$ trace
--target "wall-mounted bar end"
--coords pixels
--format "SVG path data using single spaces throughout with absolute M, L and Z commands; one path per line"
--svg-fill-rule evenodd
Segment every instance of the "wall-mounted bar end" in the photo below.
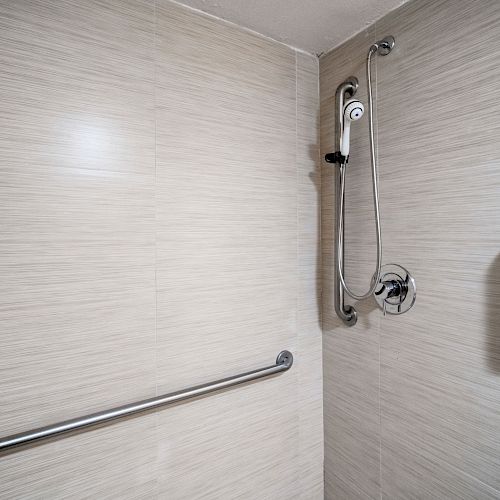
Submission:
M 157 409 L 186 400 L 202 396 L 224 389 L 286 371 L 293 365 L 293 356 L 291 352 L 285 350 L 280 352 L 274 365 L 248 372 L 209 383 L 162 395 L 107 410 L 60 422 L 55 424 L 8 436 L 0 437 L 0 452 L 12 449 L 27 444 L 40 441 L 53 436 L 81 429 L 87 429 L 95 425 L 110 422 L 126 416 L 138 414 L 147 410 Z
M 357 312 L 354 307 L 348 305 L 348 306 L 345 307 L 345 317 L 342 318 L 344 323 L 348 326 L 353 326 L 356 324 L 357 320 Z
M 291 352 L 286 350 L 280 352 L 276 360 L 276 364 L 279 365 L 285 365 L 286 369 L 288 369 L 292 366 L 293 362 L 293 356 Z

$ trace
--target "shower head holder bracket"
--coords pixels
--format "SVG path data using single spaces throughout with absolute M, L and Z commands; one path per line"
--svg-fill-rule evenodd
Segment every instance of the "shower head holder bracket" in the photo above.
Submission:
M 340 151 L 337 151 L 333 153 L 327 153 L 325 156 L 325 160 L 327 163 L 331 163 L 346 164 L 348 163 L 349 156 L 346 156 L 342 155 Z

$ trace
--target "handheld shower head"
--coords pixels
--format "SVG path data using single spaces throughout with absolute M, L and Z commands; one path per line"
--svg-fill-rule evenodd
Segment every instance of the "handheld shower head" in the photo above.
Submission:
M 347 101 L 344 107 L 344 119 L 352 121 L 356 121 L 362 117 L 364 112 L 364 108 L 363 104 L 359 101 L 354 99 L 350 99 L 352 100 Z
M 364 112 L 364 108 L 363 104 L 359 100 L 352 99 L 347 101 L 344 107 L 343 114 L 343 120 L 342 135 L 340 153 L 345 157 L 349 156 L 350 142 L 350 130 L 351 122 L 359 120 L 363 116 Z

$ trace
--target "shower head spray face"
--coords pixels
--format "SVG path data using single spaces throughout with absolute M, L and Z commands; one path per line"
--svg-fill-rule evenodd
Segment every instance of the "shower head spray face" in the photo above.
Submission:
M 363 116 L 364 112 L 364 108 L 363 104 L 359 101 L 354 99 L 350 99 L 344 106 L 343 115 L 343 122 L 342 133 L 341 146 L 340 151 L 342 155 L 346 157 L 349 155 L 350 145 L 350 132 L 351 122 L 359 120 Z
M 344 107 L 344 119 L 348 119 L 352 121 L 356 121 L 362 117 L 364 113 L 364 108 L 363 104 L 359 101 L 354 99 L 350 99 L 352 100 L 347 101 Z

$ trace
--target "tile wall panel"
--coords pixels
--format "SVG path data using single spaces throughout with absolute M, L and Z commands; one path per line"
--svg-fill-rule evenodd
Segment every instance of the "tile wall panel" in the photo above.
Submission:
M 41 1 L 0 2 L 1 111 L 0 116 L 0 270 L 3 288 L 0 294 L 2 415 L 0 423 L 1 434 L 22 431 L 155 394 L 155 324 L 154 93 L 154 10 L 152 2 L 44 2 Z M 154 491 L 156 451 L 152 416 L 18 452 L 0 459 L 0 497 L 5 498 L 55 498 L 116 495 L 140 496 Z
M 355 59 L 360 65 L 356 75 L 363 77 L 362 63 L 370 42 L 391 33 L 396 39 L 396 48 L 390 56 L 377 59 L 378 133 L 384 249 L 384 262 L 398 262 L 410 269 L 417 281 L 418 293 L 416 305 L 408 314 L 398 317 L 380 317 L 364 326 L 364 342 L 379 338 L 379 352 L 358 350 L 352 338 L 332 355 L 332 349 L 325 348 L 324 372 L 338 370 L 332 382 L 325 381 L 326 484 L 337 490 L 361 487 L 365 482 L 352 482 L 368 452 L 362 443 L 342 474 L 331 464 L 335 452 L 347 439 L 342 432 L 331 438 L 340 421 L 329 416 L 329 409 L 359 407 L 364 420 L 375 417 L 373 432 L 380 434 L 380 458 L 360 468 L 369 476 L 379 465 L 379 484 L 368 491 L 370 497 L 400 498 L 500 498 L 498 436 L 500 432 L 499 333 L 500 280 L 499 263 L 500 204 L 499 155 L 496 138 L 500 130 L 498 108 L 500 89 L 497 84 L 500 10 L 497 1 L 440 1 L 414 0 L 375 23 L 368 41 L 364 32 L 321 59 L 322 104 L 339 81 L 353 72 L 353 67 L 340 62 Z M 343 392 L 350 384 L 365 389 L 338 404 L 338 391 L 329 391 L 327 383 L 338 385 Z M 344 327 L 327 328 L 325 345 L 336 344 L 343 335 Z M 380 390 L 371 408 L 364 404 L 370 378 Z M 364 251 L 364 225 L 352 228 L 360 234 L 351 243 L 354 252 Z M 332 133 L 327 107 L 322 139 Z M 354 203 L 357 218 L 365 220 L 369 212 Z M 323 174 L 324 206 L 329 203 L 327 176 Z M 366 490 L 352 493 L 353 498 L 366 498 Z M 353 178 L 357 188 L 367 180 Z M 345 368 L 339 366 L 338 357 L 345 358 Z M 363 260 L 360 256 L 359 277 L 363 272 Z M 374 376 L 375 366 L 380 375 L 380 384 Z M 363 44 L 361 54 L 354 48 Z M 329 248 L 325 237 L 323 251 Z
M 287 374 L 175 407 L 4 455 L 0 461 L 0 498 L 278 498 L 321 498 L 323 450 L 318 268 L 319 257 L 318 86 L 316 58 L 167 1 L 23 1 L 0 1 L 1 48 L 0 179 L 0 265 L 4 288 L 0 296 L 2 396 L 5 404 L 0 429 L 6 434 L 271 364 L 280 350 L 288 347 L 296 356 L 296 364 Z
M 323 162 L 322 175 L 322 217 L 323 345 L 324 422 L 325 432 L 325 498 L 376 498 L 379 487 L 379 367 L 379 340 L 378 331 L 379 315 L 372 304 L 364 302 L 355 304 L 359 314 L 358 324 L 351 328 L 345 327 L 335 314 L 333 302 L 335 216 L 335 166 Z M 345 270 L 348 283 L 359 293 L 363 293 L 373 269 L 376 255 L 368 251 L 374 244 L 374 220 L 371 212 L 373 204 L 371 199 L 367 120 L 364 118 L 352 128 L 351 155 L 348 166 L 346 188 L 346 220 L 345 237 L 346 255 Z M 359 90 L 355 97 L 366 103 L 366 80 L 364 68 L 365 51 L 374 33 L 368 29 L 320 60 L 321 134 L 321 157 L 335 150 L 335 93 L 337 86 L 353 74 L 359 79 Z M 366 330 L 373 330 L 375 334 L 367 335 Z M 355 303 L 347 298 L 346 303 Z
M 297 53 L 297 169 L 298 191 L 298 260 L 299 264 L 297 321 L 298 329 L 297 365 L 300 379 L 299 390 L 300 435 L 299 454 L 302 498 L 309 500 L 323 498 L 323 435 L 322 414 L 323 410 L 322 383 L 322 336 L 320 319 L 321 299 L 321 292 L 318 278 L 321 272 L 320 237 L 320 226 L 319 221 L 321 178 L 319 158 L 319 121 L 318 62 L 316 58 L 303 54 Z
M 157 13 L 157 107 L 158 385 L 161 390 L 200 382 L 270 363 L 283 347 L 297 352 L 297 287 L 298 280 L 297 243 L 296 92 L 295 53 L 289 49 L 204 16 L 193 17 L 191 11 L 160 2 Z M 299 495 L 298 455 L 299 417 L 297 400 L 299 375 L 297 368 L 282 377 L 187 406 L 160 415 L 159 427 L 166 438 L 161 460 L 160 493 L 168 498 L 251 498 L 255 495 L 272 498 L 280 494 Z

